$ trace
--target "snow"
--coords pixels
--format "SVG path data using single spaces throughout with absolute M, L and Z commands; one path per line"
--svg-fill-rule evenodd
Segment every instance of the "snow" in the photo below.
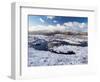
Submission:
M 60 54 L 54 53 L 49 51 L 37 50 L 31 47 L 28 48 L 28 66 L 47 66 L 62 65 L 72 65 L 83 64 L 87 64 L 88 62 L 88 54 L 87 56 L 88 52 L 88 48 L 87 46 L 85 47 L 78 46 L 64 45 L 59 45 L 61 46 L 56 46 L 52 47 L 52 49 L 58 52 L 60 51 L 65 52 L 69 51 L 73 51 L 76 53 L 71 55 L 70 54 L 64 55 L 66 54 Z M 85 39 L 80 36 L 80 38 L 74 37 L 74 39 L 70 36 L 66 38 L 65 36 L 63 40 L 71 42 L 77 43 L 79 41 L 83 41 L 88 39 L 86 37 Z M 46 41 L 53 40 L 54 38 L 57 39 L 59 38 L 55 38 L 55 36 L 51 36 L 39 35 L 35 35 L 30 37 L 36 37 L 40 39 L 40 38 L 43 39 L 48 40 Z M 31 41 L 33 41 L 32 38 Z

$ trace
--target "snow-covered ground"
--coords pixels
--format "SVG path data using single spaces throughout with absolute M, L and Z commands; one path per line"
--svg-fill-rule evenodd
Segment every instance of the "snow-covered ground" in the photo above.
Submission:
M 47 66 L 62 65 L 68 65 L 83 64 L 87 64 L 88 62 L 88 46 L 83 47 L 79 46 L 67 45 L 62 45 L 58 46 L 53 46 L 52 49 L 57 52 L 61 52 L 59 51 L 63 52 L 72 51 L 76 53 L 74 54 L 69 55 L 71 54 L 59 54 L 48 51 L 40 50 L 35 49 L 31 47 L 28 48 L 28 66 Z M 32 42 L 36 40 L 37 39 L 45 39 L 47 41 L 57 40 L 66 41 L 71 43 L 75 43 L 77 44 L 81 41 L 87 41 L 87 37 L 85 36 L 70 36 L 60 35 L 61 34 L 53 36 L 37 35 L 29 35 L 29 39 L 28 37 L 29 42 Z

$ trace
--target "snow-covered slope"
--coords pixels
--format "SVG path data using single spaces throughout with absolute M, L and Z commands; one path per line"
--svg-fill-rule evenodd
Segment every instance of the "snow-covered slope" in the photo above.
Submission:
M 65 45 L 61 44 L 58 46 L 53 45 L 52 47 L 48 47 L 48 48 L 54 50 L 52 51 L 61 52 L 67 53 L 65 52 L 72 51 L 76 53 L 74 54 L 60 54 L 54 53 L 48 50 L 40 50 L 36 49 L 33 47 L 29 47 L 28 50 L 28 66 L 45 66 L 60 65 L 68 65 L 83 64 L 87 64 L 88 62 L 88 46 L 83 47 L 81 46 Z M 49 36 L 41 35 L 29 35 L 29 38 L 28 39 L 30 43 L 36 41 L 37 44 L 37 41 L 35 40 L 40 39 L 47 41 L 48 42 L 56 40 L 61 41 L 65 41 L 70 43 L 79 44 L 79 42 L 86 41 L 87 41 L 87 37 L 85 36 L 78 36 L 80 35 L 75 36 L 69 35 L 71 36 L 65 35 L 67 36 L 60 34 L 62 35 L 58 34 L 60 35 Z M 51 42 L 50 46 L 52 44 Z M 43 42 L 42 44 L 44 44 Z

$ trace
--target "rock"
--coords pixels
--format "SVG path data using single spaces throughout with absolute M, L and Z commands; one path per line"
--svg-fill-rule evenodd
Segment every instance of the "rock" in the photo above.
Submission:
M 75 54 L 75 52 L 73 51 L 69 51 L 66 53 L 71 54 Z
M 59 52 L 52 50 L 48 50 L 51 52 L 59 54 L 71 55 L 74 55 L 76 53 L 73 51 L 69 51 L 65 52 L 59 51 Z
M 84 47 L 88 46 L 88 45 L 87 41 L 82 41 L 84 42 L 80 42 L 80 46 Z
M 33 47 L 34 49 L 41 50 L 48 50 L 48 42 L 46 40 L 42 39 L 38 39 L 36 40 L 30 44 L 32 48 Z

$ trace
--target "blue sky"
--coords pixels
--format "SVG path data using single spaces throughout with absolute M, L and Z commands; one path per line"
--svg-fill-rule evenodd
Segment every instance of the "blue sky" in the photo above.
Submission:
M 55 27 L 56 29 L 57 27 L 56 28 L 57 25 L 61 26 L 64 26 L 65 28 L 65 30 L 70 29 L 74 30 L 78 30 L 87 31 L 88 23 L 88 18 L 86 17 L 76 17 L 62 16 L 50 16 L 36 15 L 30 15 L 28 16 L 29 28 L 35 27 L 33 26 L 38 26 L 39 25 L 43 27 L 43 26 L 47 26 L 48 29 L 48 26 L 52 25 L 50 26 L 55 26 Z

